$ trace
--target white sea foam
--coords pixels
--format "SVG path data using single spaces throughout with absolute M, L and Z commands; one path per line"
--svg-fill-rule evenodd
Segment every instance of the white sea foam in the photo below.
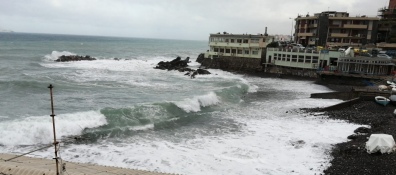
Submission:
M 351 134 L 358 125 L 351 124 L 341 121 L 330 120 L 323 116 L 311 116 L 302 113 L 284 112 L 303 107 L 321 107 L 338 103 L 342 100 L 313 99 L 309 98 L 309 92 L 329 92 L 327 89 L 308 81 L 297 82 L 284 80 L 279 80 L 248 78 L 249 83 L 260 85 L 258 90 L 282 89 L 284 91 L 293 91 L 297 95 L 286 99 L 265 99 L 253 102 L 245 107 L 232 108 L 216 112 L 216 118 L 222 118 L 233 121 L 241 127 L 238 131 L 220 135 L 196 135 L 192 138 L 179 138 L 177 142 L 171 141 L 179 135 L 158 135 L 148 132 L 114 142 L 104 140 L 98 143 L 86 145 L 80 144 L 61 148 L 61 155 L 64 160 L 140 169 L 170 173 L 198 175 L 203 174 L 213 175 L 222 174 L 250 174 L 254 175 L 267 174 L 318 174 L 329 165 L 330 157 L 327 153 L 334 144 L 346 141 L 346 137 Z M 199 111 L 201 106 L 217 104 L 220 101 L 214 92 L 203 96 L 198 96 L 191 99 L 186 99 L 186 105 L 180 104 L 185 111 Z M 35 153 L 51 159 L 52 151 Z M 151 130 L 152 125 L 133 128 L 137 130 Z M 287 83 L 289 88 L 278 86 Z M 270 82 L 266 85 L 265 81 Z
M 0 135 L 3 137 L 0 140 L 0 145 L 12 146 L 15 145 L 24 145 L 43 144 L 50 143 L 53 136 L 52 131 L 52 121 L 51 117 L 47 116 L 33 116 L 11 121 L 0 122 Z M 100 112 L 92 111 L 82 112 L 70 114 L 60 114 L 55 117 L 56 131 L 57 137 L 61 138 L 61 137 L 65 136 L 74 135 L 79 135 L 84 128 L 90 128 L 99 126 L 107 124 L 106 118 Z
M 75 55 L 77 54 L 67 51 L 52 51 L 52 53 L 50 54 L 45 55 L 44 58 L 48 61 L 53 61 L 57 59 L 59 59 L 57 58 L 63 55 L 67 56 L 71 55 Z
M 220 103 L 220 101 L 218 97 L 214 92 L 210 92 L 210 93 L 205 95 L 193 97 L 192 99 L 186 99 L 182 101 L 174 103 L 180 108 L 187 112 L 197 112 L 201 110 L 201 107 L 205 107 L 215 105 L 219 103 Z
M 154 124 L 146 124 L 148 125 L 138 126 L 128 127 L 129 130 L 136 131 L 142 131 L 154 129 Z
M 132 140 L 117 144 L 109 142 L 105 142 L 92 145 L 75 145 L 70 148 L 63 148 L 62 153 L 63 159 L 67 160 L 105 165 L 134 168 L 172 173 L 197 175 L 202 174 L 216 175 L 221 174 L 312 174 L 318 174 L 327 167 L 330 157 L 326 154 L 331 148 L 332 144 L 346 141 L 346 136 L 352 133 L 356 125 L 352 125 L 345 122 L 306 117 L 291 116 L 291 118 L 251 119 L 245 119 L 239 116 L 249 111 L 236 111 L 232 110 L 225 114 L 244 123 L 246 126 L 242 132 L 215 137 L 198 135 L 195 139 L 186 139 L 182 142 L 172 142 L 164 138 L 152 138 L 136 137 Z M 46 151 L 43 156 L 51 157 L 51 151 Z

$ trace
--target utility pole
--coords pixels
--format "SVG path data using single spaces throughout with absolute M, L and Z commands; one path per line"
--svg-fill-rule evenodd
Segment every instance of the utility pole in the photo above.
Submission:
M 291 36 L 290 41 L 293 41 L 293 18 L 290 17 L 289 19 L 292 19 L 291 28 Z
M 52 117 L 53 130 L 54 142 L 53 142 L 55 150 L 55 158 L 54 158 L 56 162 L 56 175 L 59 175 L 59 171 L 58 164 L 59 162 L 57 153 L 58 151 L 58 146 L 59 142 L 56 141 L 55 123 L 55 121 L 54 116 L 55 118 L 53 103 L 53 95 L 52 91 L 53 87 L 51 83 L 48 87 L 49 88 L 50 88 L 51 105 L 51 109 L 52 113 L 50 116 Z

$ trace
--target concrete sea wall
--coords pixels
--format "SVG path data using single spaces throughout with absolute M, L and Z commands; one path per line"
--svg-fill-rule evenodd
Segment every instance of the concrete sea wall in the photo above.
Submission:
M 275 66 L 268 64 L 265 66 L 263 66 L 264 60 L 262 59 L 253 58 L 231 57 L 217 57 L 212 59 L 210 58 L 204 58 L 200 55 L 196 60 L 202 64 L 200 65 L 206 68 L 219 69 L 228 71 L 249 72 L 263 73 L 274 74 L 279 77 L 283 75 L 287 75 L 303 77 L 318 78 L 315 70 L 308 69 L 304 69 L 288 67 Z

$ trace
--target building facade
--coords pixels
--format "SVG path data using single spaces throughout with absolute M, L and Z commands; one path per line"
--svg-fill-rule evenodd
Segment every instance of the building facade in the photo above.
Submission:
M 268 48 L 266 58 L 266 64 L 270 66 L 280 66 L 285 67 L 302 69 L 317 70 L 335 70 L 337 66 L 337 60 L 343 53 L 336 51 L 330 51 L 326 50 L 318 51 L 312 50 L 314 51 L 303 51 L 296 49 L 272 48 Z
M 349 13 L 345 12 L 326 11 L 321 13 L 317 13 L 312 16 L 308 15 L 304 16 L 298 16 L 295 20 L 295 34 L 294 41 L 305 46 L 359 46 L 372 43 L 376 43 L 377 39 L 378 24 L 379 18 L 375 17 L 360 16 L 352 17 L 349 16 Z
M 222 34 L 219 33 L 215 34 L 210 34 L 209 41 L 209 45 L 210 49 L 205 53 L 205 58 L 229 57 L 249 58 L 253 58 L 260 59 L 265 57 L 265 49 L 267 45 L 273 41 L 273 37 L 265 34 L 252 35 L 250 34 L 230 34 L 225 32 Z
M 378 25 L 378 47 L 395 49 L 396 47 L 396 0 L 390 0 L 389 3 L 388 7 L 385 7 L 378 10 L 379 14 L 378 14 L 381 18 Z M 393 43 L 394 44 L 389 44 L 389 43 Z
M 347 77 L 356 77 L 372 79 L 383 79 L 393 75 L 394 66 L 395 66 L 391 59 L 374 57 L 355 56 L 353 52 L 348 56 L 341 52 L 325 50 L 317 51 L 304 51 L 292 49 L 276 48 L 267 48 L 267 53 L 264 65 L 266 71 L 274 73 L 288 73 L 305 76 L 328 75 L 333 75 Z

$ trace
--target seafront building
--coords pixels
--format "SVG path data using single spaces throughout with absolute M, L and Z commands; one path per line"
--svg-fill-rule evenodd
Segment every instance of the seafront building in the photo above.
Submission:
M 263 63 L 264 71 L 267 72 L 279 74 L 289 74 L 302 76 L 315 77 L 322 75 L 331 75 L 349 77 L 355 77 L 371 79 L 387 79 L 393 72 L 395 64 L 390 59 L 384 58 L 359 56 L 355 56 L 352 50 L 348 56 L 344 52 L 324 50 L 317 51 L 312 49 L 312 51 L 291 49 L 279 48 L 267 48 L 267 53 L 265 63 Z
M 301 76 L 316 77 L 324 75 L 333 75 L 343 77 L 356 77 L 368 79 L 389 79 L 395 75 L 394 68 L 395 64 L 392 59 L 384 58 L 358 56 L 361 55 L 371 56 L 366 52 L 375 50 L 375 44 L 383 49 L 388 53 L 392 48 L 396 48 L 396 0 L 389 0 L 389 8 L 383 8 L 379 10 L 381 19 L 377 17 L 369 17 L 365 15 L 351 16 L 348 12 L 326 11 L 312 15 L 299 16 L 295 18 L 294 33 L 293 37 L 289 40 L 307 47 L 293 47 L 292 45 L 282 46 L 275 48 L 267 48 L 268 44 L 274 41 L 279 43 L 289 39 L 279 36 L 269 36 L 265 33 L 256 35 L 246 34 L 235 34 L 225 33 L 210 34 L 209 41 L 209 45 L 210 49 L 204 54 L 204 58 L 201 64 L 206 67 L 213 68 L 218 68 L 228 70 L 248 70 L 261 71 L 278 74 L 289 74 Z M 346 56 L 344 51 L 335 50 L 340 47 L 346 48 L 351 47 Z M 370 46 L 371 50 L 362 50 Z M 384 41 L 379 44 L 378 41 Z
M 348 12 L 325 11 L 326 12 L 317 13 L 313 15 L 299 16 L 295 19 L 295 33 L 294 42 L 301 44 L 305 46 L 360 46 L 372 43 L 376 43 L 377 39 L 377 29 L 379 18 L 375 17 L 368 17 L 364 15 L 360 16 L 351 17 Z
M 210 49 L 205 55 L 206 58 L 227 57 L 251 58 L 255 59 L 259 59 L 265 57 L 265 49 L 267 45 L 272 42 L 274 37 L 266 34 L 259 34 L 255 35 L 249 34 L 232 34 L 225 32 L 222 34 L 219 33 L 215 34 L 210 34 L 209 41 L 209 45 Z
M 379 12 L 378 16 L 382 17 L 381 18 L 378 24 L 378 42 L 377 46 L 384 49 L 388 50 L 391 49 L 396 49 L 396 0 L 390 0 L 389 3 L 388 7 L 384 7 L 379 9 L 378 12 Z

